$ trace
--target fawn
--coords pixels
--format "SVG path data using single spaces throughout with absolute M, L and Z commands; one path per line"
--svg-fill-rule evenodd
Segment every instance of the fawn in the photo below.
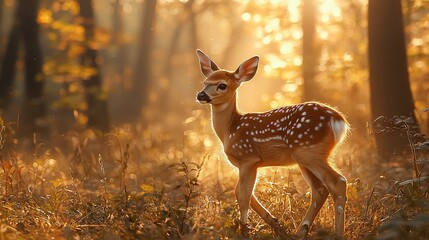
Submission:
M 258 67 L 259 57 L 255 56 L 245 61 L 233 72 L 221 69 L 204 53 L 199 48 L 196 52 L 199 59 L 201 70 L 205 77 L 204 89 L 195 96 L 199 102 L 211 104 L 212 118 L 212 124 L 215 132 L 222 143 L 224 151 L 230 162 L 239 169 L 239 179 L 235 190 L 235 194 L 239 205 L 242 233 L 247 234 L 248 228 L 248 216 L 249 206 L 279 235 L 285 237 L 285 232 L 276 219 L 258 200 L 253 193 L 258 168 L 269 166 L 285 166 L 294 164 L 298 165 L 306 181 L 311 186 L 311 203 L 296 233 L 301 238 L 306 238 L 309 230 L 316 216 L 330 193 L 334 201 L 336 234 L 342 236 L 344 232 L 344 225 L 346 194 L 346 178 L 333 169 L 328 163 L 331 153 L 345 138 L 349 130 L 349 125 L 343 114 L 328 106 L 317 102 L 307 102 L 295 105 L 278 108 L 270 111 L 259 113 L 240 113 L 237 108 L 237 90 L 241 83 L 251 80 L 254 76 Z

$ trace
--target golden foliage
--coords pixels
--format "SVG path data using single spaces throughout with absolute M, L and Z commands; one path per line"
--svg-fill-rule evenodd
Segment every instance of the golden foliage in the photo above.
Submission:
M 48 25 L 52 23 L 52 12 L 50 10 L 43 8 L 42 7 L 39 11 L 37 21 L 39 24 L 43 24 Z

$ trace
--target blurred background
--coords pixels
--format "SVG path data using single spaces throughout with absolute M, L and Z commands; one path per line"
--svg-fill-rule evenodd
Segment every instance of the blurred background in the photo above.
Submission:
M 222 69 L 235 70 L 242 61 L 257 54 L 262 58 L 255 78 L 239 88 L 239 108 L 244 111 L 262 111 L 310 100 L 316 100 L 339 108 L 347 117 L 353 128 L 351 142 L 355 151 L 362 144 L 378 145 L 378 153 L 390 155 L 409 148 L 409 140 L 387 129 L 392 117 L 399 116 L 412 122 L 415 144 L 429 131 L 428 109 L 429 105 L 429 44 L 429 5 L 427 0 L 377 1 L 360 0 L 344 1 L 329 0 L 249 1 L 188 0 L 0 0 L 0 115 L 12 137 L 32 139 L 36 136 L 45 140 L 54 140 L 68 133 L 95 130 L 101 135 L 108 132 L 122 131 L 142 134 L 128 139 L 148 139 L 149 143 L 167 138 L 172 145 L 181 146 L 187 145 L 208 152 L 218 145 L 211 129 L 209 106 L 196 103 L 195 96 L 201 89 L 204 78 L 200 71 L 195 51 L 198 47 L 208 54 Z M 375 134 L 373 119 L 381 120 L 376 125 L 384 134 Z
M 226 162 L 210 123 L 210 106 L 196 103 L 195 94 L 202 89 L 204 77 L 201 73 L 195 51 L 200 48 L 222 68 L 233 71 L 245 60 L 257 54 L 261 59 L 256 77 L 239 88 L 238 106 L 243 111 L 263 111 L 304 101 L 316 100 L 336 107 L 346 115 L 352 126 L 351 136 L 337 154 L 336 163 L 348 179 L 349 216 L 347 238 L 360 239 L 373 233 L 387 219 L 395 219 L 396 213 L 403 210 L 411 215 L 420 212 L 427 213 L 427 189 L 420 191 L 412 178 L 429 173 L 429 141 L 424 137 L 429 131 L 429 0 L 83 0 L 0 0 L 0 151 L 1 173 L 0 189 L 8 206 L 0 209 L 0 217 L 17 231 L 59 231 L 61 236 L 80 234 L 92 238 L 97 231 L 114 236 L 153 237 L 177 239 L 197 232 L 202 239 L 219 236 L 234 237 L 238 226 L 233 220 L 239 216 L 233 199 L 236 174 Z M 308 188 L 297 169 L 269 168 L 258 172 L 261 180 L 257 193 L 288 229 L 295 229 L 305 211 L 309 198 Z M 333 225 L 328 204 L 316 225 L 319 230 Z M 273 236 L 268 228 L 258 222 L 254 226 L 267 236 Z M 397 239 L 414 239 L 414 232 L 405 227 L 401 236 L 412 236 Z M 421 206 L 409 199 L 424 199 L 425 208 L 414 209 L 408 206 Z M 395 225 L 391 225 L 392 231 L 402 231 Z
M 346 113 L 355 129 L 364 130 L 371 117 L 368 54 L 368 0 L 339 1 L 333 0 L 245 1 L 195 0 L 59 0 L 55 1 L 45 0 L 0 0 L 0 17 L 1 89 L 0 102 L 1 116 L 7 120 L 21 123 L 22 134 L 38 131 L 54 133 L 87 126 L 106 131 L 119 124 L 137 122 L 143 125 L 160 124 L 167 128 L 175 129 L 198 110 L 206 110 L 194 102 L 195 94 L 200 89 L 203 77 L 199 70 L 195 49 L 201 48 L 222 68 L 233 70 L 244 60 L 258 54 L 262 59 L 256 78 L 240 88 L 239 106 L 244 111 L 261 111 L 306 100 L 316 100 L 336 106 Z M 409 80 L 417 116 L 423 133 L 428 132 L 428 116 L 422 111 L 429 106 L 428 39 L 429 3 L 424 0 L 402 0 L 403 27 L 407 51 Z M 384 85 L 387 91 L 396 85 Z

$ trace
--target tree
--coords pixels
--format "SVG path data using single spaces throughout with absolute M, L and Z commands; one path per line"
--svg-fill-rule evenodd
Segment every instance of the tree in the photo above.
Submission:
M 302 48 L 303 61 L 302 64 L 303 90 L 303 101 L 315 100 L 317 93 L 318 89 L 315 84 L 316 66 L 317 61 L 315 44 L 314 40 L 316 31 L 316 0 L 303 0 L 302 31 L 303 29 Z
M 19 125 L 21 130 L 20 134 L 29 134 L 36 132 L 42 131 L 44 122 L 42 119 L 45 115 L 45 100 L 43 94 L 44 81 L 42 71 L 43 60 L 41 47 L 39 41 L 39 26 L 37 22 L 37 14 L 40 4 L 39 0 L 20 0 L 17 2 L 16 13 L 13 26 L 10 33 L 6 51 L 3 62 L 0 78 L 0 108 L 7 108 L 13 91 L 12 87 L 16 72 L 15 64 L 18 58 L 18 52 L 21 42 L 24 49 L 24 57 L 25 69 L 24 73 L 25 79 L 25 92 L 23 104 L 20 114 L 20 120 Z
M 168 49 L 166 52 L 166 60 L 163 68 L 163 72 L 169 80 L 170 78 L 171 80 L 173 71 L 172 66 L 172 59 L 177 52 L 180 41 L 181 36 L 186 23 L 190 20 L 192 26 L 192 37 L 193 41 L 192 46 L 197 45 L 195 23 L 195 15 L 192 10 L 192 7 L 194 3 L 194 0 L 190 0 L 183 4 L 183 9 L 182 11 L 183 17 L 181 17 L 179 21 L 176 21 L 176 26 L 173 32 L 169 42 Z M 191 20 L 188 19 L 192 18 Z
M 3 19 L 3 14 L 4 0 L 0 0 L 0 23 L 4 22 L 2 21 Z M 2 40 L 0 37 L 0 46 L 2 46 Z M 0 26 L 0 33 L 1 31 L 1 27 L 3 26 Z
M 13 80 L 15 79 L 16 71 L 15 65 L 18 58 L 18 54 L 20 35 L 20 21 L 18 11 L 17 12 L 14 23 L 9 34 L 8 43 L 7 41 L 6 50 L 3 59 L 1 71 L 0 76 L 0 109 L 5 109 L 8 107 L 13 91 L 12 93 Z
M 109 128 L 109 122 L 107 101 L 107 97 L 102 88 L 102 83 L 101 70 L 97 61 L 97 51 L 90 44 L 94 37 L 95 24 L 94 13 L 92 2 L 92 0 L 79 0 L 80 10 L 80 15 L 82 18 L 82 24 L 85 30 L 85 38 L 86 42 L 85 46 L 85 50 L 81 57 L 81 65 L 95 69 L 95 74 L 91 75 L 88 79 L 83 80 L 83 84 L 86 92 L 86 98 L 88 105 L 88 109 L 87 113 L 88 119 L 88 126 L 97 128 L 106 132 Z
M 170 38 L 165 56 L 165 61 L 162 73 L 165 81 L 172 82 L 176 80 L 174 78 L 175 74 L 174 70 L 173 59 L 176 55 L 179 49 L 180 44 L 183 37 L 183 33 L 186 26 L 188 23 L 190 30 L 190 40 L 191 38 L 189 49 L 196 49 L 197 43 L 197 39 L 196 26 L 195 19 L 196 15 L 193 10 L 194 0 L 190 0 L 182 4 L 182 9 L 181 13 L 182 15 L 176 23 L 175 28 Z M 164 84 L 159 90 L 159 94 L 163 94 L 163 101 L 159 102 L 159 106 L 165 109 L 170 102 L 171 94 L 169 94 L 170 89 L 166 88 L 167 84 Z
M 129 112 L 131 120 L 137 120 L 140 115 L 144 105 L 148 102 L 148 92 L 149 82 L 152 76 L 151 71 L 151 61 L 150 56 L 152 49 L 152 45 L 157 1 L 155 0 L 151 0 L 149 1 L 143 1 L 144 7 L 144 11 L 142 19 L 141 29 L 139 39 L 139 44 L 137 52 L 137 57 L 133 74 L 133 86 L 132 90 L 130 94 L 131 99 L 129 103 Z
M 414 105 L 409 84 L 405 43 L 401 6 L 401 0 L 370 0 L 368 6 L 368 34 L 369 41 L 368 45 L 369 57 L 371 108 L 373 118 L 380 116 L 388 118 L 398 115 L 411 116 L 417 123 L 414 111 Z M 381 155 L 385 155 L 394 151 L 403 149 L 407 144 L 407 140 L 396 133 L 390 134 L 376 135 L 377 146 Z
M 124 34 L 123 23 L 123 6 L 122 1 L 118 0 L 114 0 L 112 3 L 113 14 L 112 19 L 112 43 L 115 47 L 115 64 L 117 68 L 117 75 L 123 76 L 125 71 L 126 51 L 121 35 Z

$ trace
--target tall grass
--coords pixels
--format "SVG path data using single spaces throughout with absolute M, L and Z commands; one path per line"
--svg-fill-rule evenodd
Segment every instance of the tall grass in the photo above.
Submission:
M 0 202 L 0 239 L 32 239 L 36 238 L 81 239 L 220 239 L 239 238 L 238 208 L 234 195 L 237 173 L 223 158 L 219 152 L 217 143 L 204 121 L 194 118 L 186 122 L 188 130 L 175 132 L 170 129 L 155 128 L 142 128 L 126 125 L 104 134 L 91 130 L 77 132 L 71 131 L 50 141 L 42 141 L 37 135 L 32 139 L 18 139 L 12 126 L 0 123 Z M 429 235 L 429 192 L 428 165 L 424 142 L 413 142 L 415 150 L 414 156 L 408 155 L 389 163 L 380 163 L 371 144 L 365 139 L 356 138 L 348 142 L 336 156 L 338 166 L 348 178 L 348 202 L 346 208 L 346 239 L 427 239 Z M 256 194 L 261 201 L 279 220 L 291 237 L 304 215 L 310 200 L 309 189 L 296 168 L 267 168 L 260 171 Z M 333 234 L 333 201 L 329 197 L 310 231 L 310 239 L 337 239 Z M 253 211 L 250 215 L 251 239 L 272 239 L 276 235 Z M 419 178 L 415 177 L 414 161 L 418 166 Z

